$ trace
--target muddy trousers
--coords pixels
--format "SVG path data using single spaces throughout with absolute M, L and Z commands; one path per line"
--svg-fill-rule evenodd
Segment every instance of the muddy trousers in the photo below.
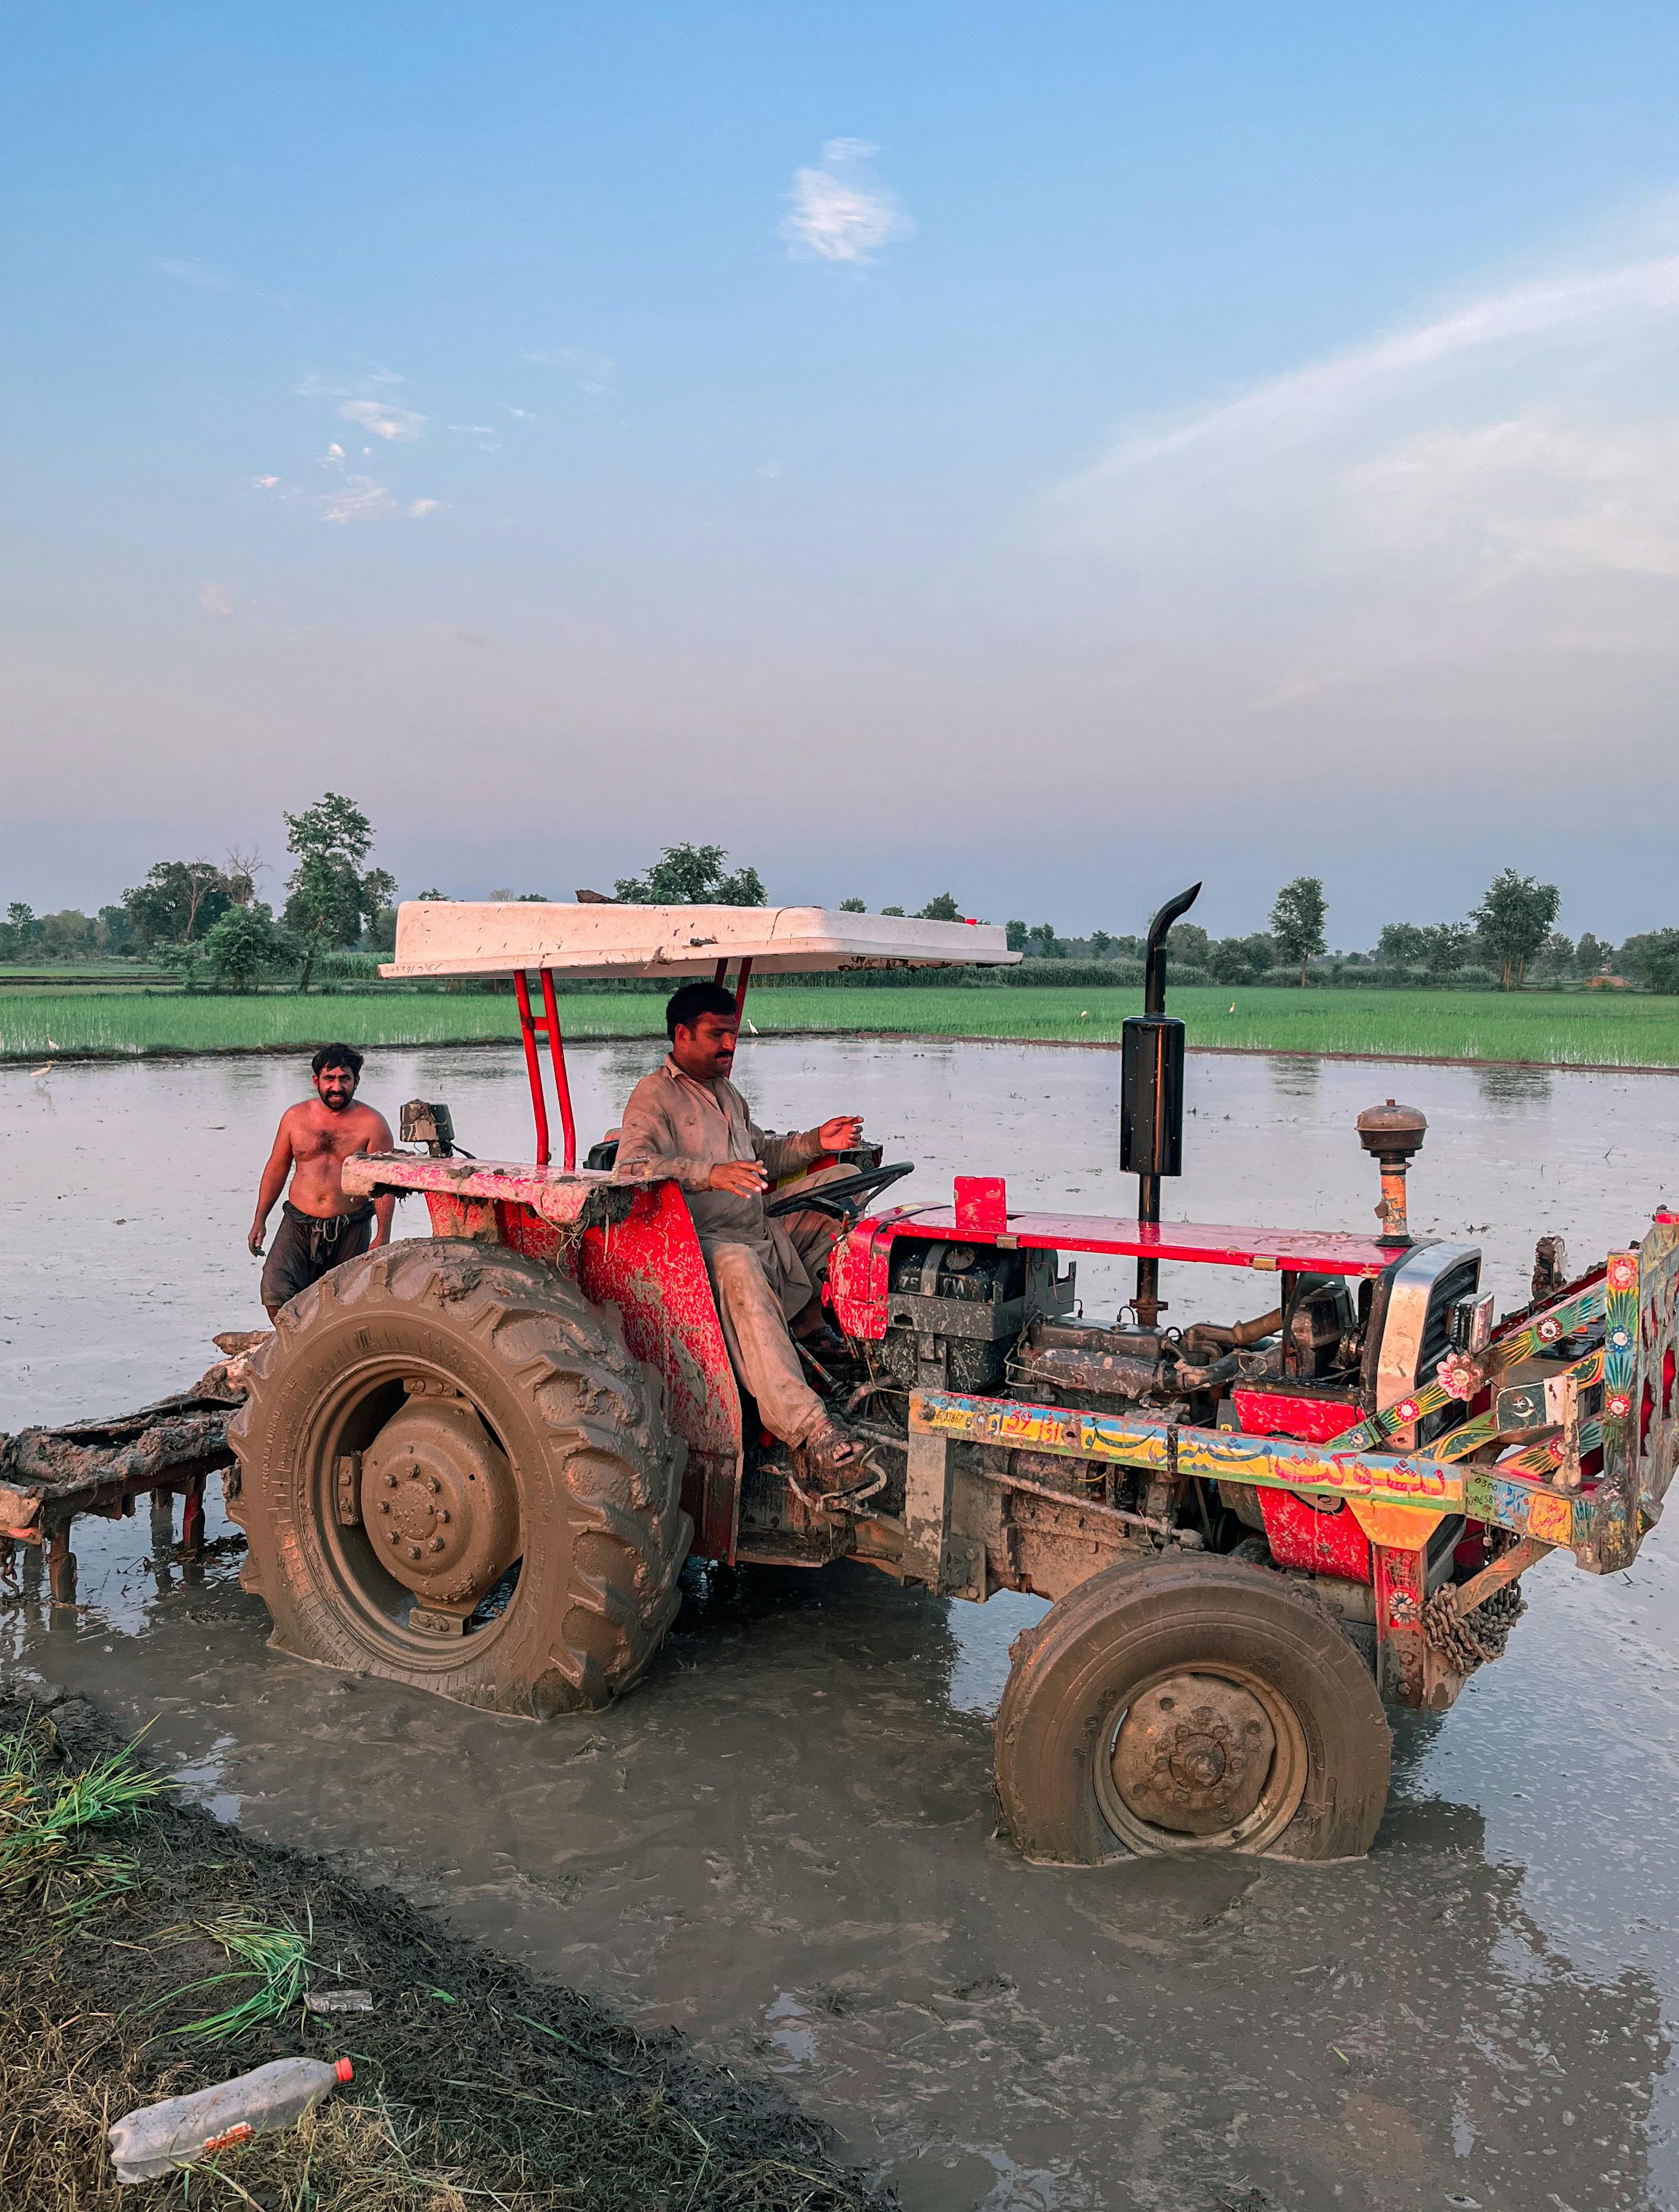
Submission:
M 807 1382 L 788 1328 L 790 1302 L 795 1314 L 806 1302 L 841 1225 L 829 1215 L 811 1212 L 785 1217 L 779 1223 L 802 1263 L 805 1279 L 777 1284 L 756 1247 L 725 1242 L 710 1243 L 706 1255 L 730 1358 L 737 1376 L 756 1401 L 761 1419 L 772 1434 L 791 1444 L 801 1444 L 828 1419 L 828 1409 Z M 855 1170 L 825 1170 L 814 1182 Z

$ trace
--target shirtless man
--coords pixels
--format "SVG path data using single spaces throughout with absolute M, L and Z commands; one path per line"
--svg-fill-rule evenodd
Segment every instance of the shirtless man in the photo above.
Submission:
M 283 1115 L 262 1177 L 248 1244 L 253 1256 L 262 1257 L 268 1218 L 291 1176 L 282 1223 L 261 1274 L 261 1299 L 271 1321 L 282 1306 L 341 1262 L 388 1243 L 395 1200 L 389 1196 L 352 1208 L 346 1200 L 341 1174 L 343 1161 L 355 1155 L 392 1148 L 390 1127 L 374 1109 L 354 1103 L 363 1055 L 342 1044 L 328 1044 L 316 1053 L 312 1062 L 317 1096 L 290 1107 Z
M 712 1281 L 728 1351 L 767 1429 L 793 1448 L 797 1463 L 827 1493 L 838 1494 L 873 1482 L 861 1440 L 837 1422 L 804 1377 L 792 1338 L 821 1321 L 816 1286 L 840 1224 L 815 1210 L 767 1219 L 763 1198 L 770 1186 L 859 1142 L 860 1118 L 846 1113 L 801 1133 L 779 1137 L 757 1127 L 742 1096 L 730 1081 L 740 1019 L 732 996 L 716 984 L 696 981 L 676 991 L 665 1010 L 672 1049 L 662 1066 L 640 1081 L 626 1107 L 614 1175 L 621 1182 L 675 1181 L 684 1191 Z M 836 1166 L 813 1174 L 812 1186 L 855 1170 Z

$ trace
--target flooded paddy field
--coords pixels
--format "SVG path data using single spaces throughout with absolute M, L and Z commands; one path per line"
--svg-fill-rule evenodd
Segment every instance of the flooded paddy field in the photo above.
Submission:
M 1319 1869 L 1228 1858 L 1068 1873 L 1026 1868 L 995 1826 L 988 1734 L 1013 1635 L 1042 1607 L 1004 1595 L 980 1609 L 905 1593 L 859 1569 L 693 1577 L 682 1615 L 647 1681 L 615 1710 L 534 1727 L 270 1655 L 263 1607 L 238 1589 L 235 1560 L 153 1566 L 142 1517 L 77 1525 L 82 1606 L 51 1611 L 38 1587 L 0 1604 L 0 1649 L 9 1667 L 88 1691 L 165 1750 L 191 1795 L 263 1838 L 318 1849 L 645 2025 L 677 2025 L 712 2058 L 775 2071 L 918 2212 L 1413 2208 L 1645 2208 L 1679 2203 L 1669 2039 L 1679 1987 L 1679 1636 L 1672 1531 L 1658 1531 L 1630 1574 L 1600 1583 L 1555 1559 L 1535 1573 L 1511 1648 L 1442 1719 L 1400 1718 L 1391 1811 L 1367 1862 Z M 212 1331 L 260 1322 L 245 1231 L 275 1118 L 307 1084 L 301 1065 L 244 1060 L 0 1071 L 9 1170 L 0 1190 L 0 1427 L 129 1408 L 197 1375 Z M 1658 1200 L 1679 1196 L 1679 1085 L 1666 1078 L 1192 1057 L 1185 1164 L 1166 1211 L 1218 1221 L 1363 1228 L 1375 1181 L 1351 1133 L 1356 1111 L 1391 1091 L 1429 1115 L 1429 1139 L 1411 1174 L 1413 1228 L 1480 1241 L 1501 1304 L 1520 1302 L 1535 1236 L 1562 1232 L 1578 1263 L 1639 1232 Z M 953 1171 L 1007 1173 L 1015 1204 L 1124 1212 L 1135 1188 L 1115 1168 L 1117 1055 L 1038 1048 L 763 1039 L 744 1044 L 736 1073 L 763 1124 L 787 1128 L 846 1109 L 918 1174 L 894 1198 L 943 1197 Z M 529 1157 L 529 1105 L 515 1052 L 439 1050 L 370 1054 L 363 1094 L 390 1114 L 409 1096 L 446 1099 L 474 1152 Z M 582 1142 L 603 1131 L 652 1055 L 646 1043 L 579 1048 L 573 1068 Z M 1266 1302 L 1252 1277 L 1164 1270 L 1173 1320 L 1239 1317 Z M 1124 1270 L 1080 1265 L 1088 1310 L 1112 1312 Z

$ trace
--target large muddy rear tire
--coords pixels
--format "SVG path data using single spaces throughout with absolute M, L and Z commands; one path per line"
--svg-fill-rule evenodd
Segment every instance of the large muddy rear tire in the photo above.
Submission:
M 470 1705 L 532 1717 L 601 1706 L 634 1681 L 652 1659 L 679 1603 L 677 1578 L 692 1530 L 679 1503 L 685 1449 L 666 1427 L 659 1377 L 627 1350 L 615 1308 L 592 1306 L 571 1279 L 503 1249 L 461 1240 L 415 1240 L 387 1246 L 342 1265 L 279 1310 L 275 1339 L 252 1360 L 249 1401 L 231 1427 L 239 1480 L 228 1509 L 250 1543 L 246 1582 L 270 1606 L 275 1648 L 333 1668 L 399 1680 Z
M 1361 1856 L 1369 1849 L 1386 1804 L 1391 1741 L 1381 1701 L 1362 1657 L 1316 1601 L 1264 1569 L 1182 1552 L 1112 1567 L 1074 1589 L 1017 1641 L 995 1729 L 996 1778 L 1004 1814 L 1024 1855 L 1038 1863 L 1092 1865 L 1121 1856 L 1225 1849 L 1316 1862 Z

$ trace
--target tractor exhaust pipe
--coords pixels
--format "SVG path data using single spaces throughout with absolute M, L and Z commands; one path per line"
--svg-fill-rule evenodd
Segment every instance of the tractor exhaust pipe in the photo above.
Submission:
M 1160 1218 L 1160 1178 L 1181 1174 L 1185 1037 L 1183 1023 L 1165 1014 L 1167 939 L 1170 928 L 1195 902 L 1203 885 L 1198 883 L 1165 904 L 1151 921 L 1146 944 L 1143 1014 L 1127 1018 L 1123 1026 L 1120 1114 L 1120 1170 L 1139 1176 L 1138 1223 L 1157 1226 Z M 1162 1309 L 1158 1297 L 1158 1260 L 1139 1256 L 1133 1306 L 1138 1327 L 1152 1330 Z

